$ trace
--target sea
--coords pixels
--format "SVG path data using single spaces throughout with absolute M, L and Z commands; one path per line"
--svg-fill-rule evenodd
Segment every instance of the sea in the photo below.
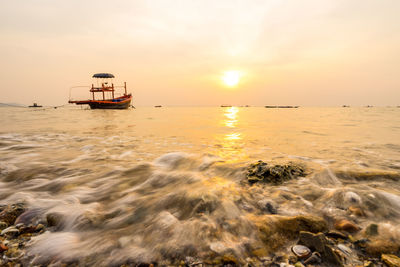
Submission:
M 261 248 L 269 252 L 285 248 L 276 248 L 261 241 L 257 222 L 266 216 L 287 216 L 310 215 L 323 217 L 332 222 L 339 218 L 345 218 L 363 229 L 372 223 L 379 225 L 380 233 L 400 240 L 400 111 L 398 107 L 305 107 L 284 109 L 257 107 L 140 107 L 123 110 L 92 110 L 75 106 L 48 108 L 0 107 L 0 204 L 25 203 L 29 209 L 40 211 L 41 215 L 56 214 L 61 222 L 57 228 L 32 238 L 27 247 L 27 254 L 34 255 L 37 262 L 60 261 L 88 261 L 90 265 L 109 266 L 133 262 L 173 262 L 190 259 L 197 261 L 228 254 L 242 262 L 253 257 L 253 252 Z M 270 165 L 296 164 L 304 167 L 307 176 L 290 180 L 278 185 L 262 184 L 249 184 L 246 177 L 249 165 L 260 160 Z M 267 201 L 274 211 L 262 209 Z

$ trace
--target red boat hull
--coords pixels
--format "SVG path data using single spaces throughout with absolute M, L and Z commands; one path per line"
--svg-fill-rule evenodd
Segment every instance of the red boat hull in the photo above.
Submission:
M 133 97 L 129 94 L 118 98 L 106 100 L 93 100 L 73 101 L 69 101 L 69 103 L 74 103 L 78 105 L 82 105 L 86 104 L 90 106 L 91 109 L 128 109 L 130 106 L 132 98 Z

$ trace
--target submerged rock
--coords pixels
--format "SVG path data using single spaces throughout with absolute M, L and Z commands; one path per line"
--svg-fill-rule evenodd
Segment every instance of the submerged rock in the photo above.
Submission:
M 388 254 L 382 254 L 381 259 L 382 257 L 382 261 L 386 263 L 389 267 L 399 267 L 400 265 L 400 258 L 394 255 Z
M 3 206 L 1 211 L 0 214 L 0 221 L 1 221 L 9 225 L 13 225 L 15 222 L 18 216 L 20 216 L 25 210 L 25 205 L 22 203 L 16 203 L 18 204 L 6 205 L 8 206 Z
M 322 260 L 327 262 L 332 266 L 343 266 L 343 264 L 339 256 L 335 251 L 334 246 L 330 245 L 323 233 L 319 233 L 315 234 L 309 232 L 301 231 L 300 234 L 299 243 L 304 245 L 320 253 L 322 257 Z
M 377 257 L 382 254 L 393 254 L 397 253 L 400 249 L 400 245 L 391 240 L 381 239 L 372 239 L 372 237 L 370 241 L 365 243 L 365 250 L 369 255 Z
M 247 180 L 251 183 L 262 182 L 274 184 L 280 184 L 288 180 L 301 176 L 305 176 L 305 172 L 303 168 L 299 166 L 292 163 L 283 165 L 278 165 L 270 166 L 266 163 L 260 160 L 256 163 L 250 165 L 247 170 Z
M 248 178 L 249 182 L 261 180 L 261 181 L 274 184 L 279 184 L 285 181 L 295 178 L 299 176 L 304 176 L 304 170 L 300 167 L 292 164 L 269 166 L 264 162 L 260 161 L 251 165 L 248 169 Z
M 359 227 L 353 223 L 345 219 L 341 219 L 343 220 L 338 220 L 335 224 L 335 229 L 339 230 L 343 230 L 346 231 L 350 233 L 358 232 L 360 229 L 360 227 Z
M 307 258 L 311 255 L 311 251 L 308 247 L 301 245 L 296 245 L 291 248 L 291 249 L 294 254 L 299 258 L 302 259 Z
M 378 225 L 373 223 L 369 225 L 368 225 L 365 230 L 365 235 L 368 236 L 374 236 L 378 235 Z

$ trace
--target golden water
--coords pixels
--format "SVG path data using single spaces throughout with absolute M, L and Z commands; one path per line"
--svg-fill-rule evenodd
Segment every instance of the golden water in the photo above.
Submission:
M 400 232 L 394 228 L 400 221 L 400 108 L 321 108 L 269 109 L 258 107 L 235 107 L 227 108 L 205 107 L 185 107 L 141 108 L 125 110 L 85 110 L 74 106 L 54 109 L 0 108 L 0 205 L 24 200 L 30 208 L 41 208 L 44 214 L 52 212 L 63 214 L 64 225 L 61 230 L 43 234 L 35 238 L 30 246 L 30 253 L 39 254 L 44 260 L 54 257 L 61 260 L 90 258 L 90 262 L 104 265 L 121 263 L 131 260 L 135 262 L 161 261 L 187 257 L 206 258 L 212 252 L 218 254 L 230 253 L 241 259 L 251 256 L 249 250 L 269 245 L 261 243 L 254 224 L 258 216 L 264 215 L 260 205 L 268 200 L 278 207 L 278 215 L 313 214 L 329 218 L 344 217 L 355 220 L 362 228 L 371 222 L 379 222 L 388 234 L 400 237 Z M 258 185 L 250 186 L 244 183 L 247 165 L 260 159 L 272 163 L 285 163 L 292 161 L 305 165 L 309 176 L 290 181 L 280 186 Z M 361 218 L 353 218 L 346 208 L 355 204 L 366 214 Z

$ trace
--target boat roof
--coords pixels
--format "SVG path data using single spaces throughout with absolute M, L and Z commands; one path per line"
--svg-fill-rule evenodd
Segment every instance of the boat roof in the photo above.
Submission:
M 94 78 L 114 78 L 114 75 L 110 73 L 97 73 L 92 76 Z

